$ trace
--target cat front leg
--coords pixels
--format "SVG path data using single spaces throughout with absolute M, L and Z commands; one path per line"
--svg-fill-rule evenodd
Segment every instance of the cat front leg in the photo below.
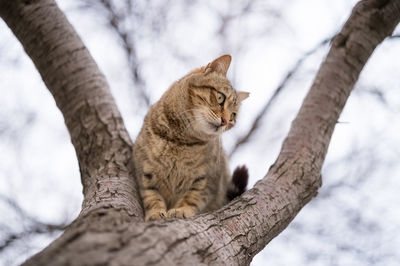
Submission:
M 166 205 L 164 200 L 163 198 L 155 187 L 146 187 L 148 188 L 144 188 L 140 191 L 143 202 L 143 204 L 145 212 L 145 221 L 153 221 L 162 219 L 166 217 L 167 217 Z
M 209 193 L 206 185 L 207 181 L 205 177 L 200 177 L 195 179 L 188 191 L 186 191 L 182 197 L 177 202 L 174 207 L 168 210 L 167 215 L 168 218 L 188 218 L 193 216 L 201 211 L 207 205 L 209 197 Z

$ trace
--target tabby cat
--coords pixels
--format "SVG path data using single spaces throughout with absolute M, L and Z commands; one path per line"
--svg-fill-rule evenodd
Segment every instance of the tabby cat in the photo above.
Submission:
M 135 172 L 140 188 L 140 192 L 145 212 L 145 222 L 165 218 L 187 218 L 196 214 L 218 209 L 230 200 L 244 192 L 247 184 L 248 174 L 246 167 L 238 167 L 231 178 L 226 155 L 221 144 L 220 135 L 234 126 L 241 101 L 247 98 L 249 93 L 234 90 L 226 77 L 231 60 L 231 55 L 225 55 L 216 59 L 207 65 L 191 72 L 173 84 L 164 94 L 158 102 L 151 107 L 145 118 L 144 123 L 135 143 L 133 152 Z

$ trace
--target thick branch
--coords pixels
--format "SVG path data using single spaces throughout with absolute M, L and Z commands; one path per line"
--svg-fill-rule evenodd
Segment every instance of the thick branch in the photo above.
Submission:
M 391 34 L 400 19 L 399 9 L 400 5 L 398 0 L 386 1 L 367 0 L 357 4 L 343 29 L 334 39 L 329 54 L 322 65 L 282 147 L 281 153 L 265 178 L 258 182 L 255 187 L 236 200 L 218 211 L 188 220 L 161 223 L 147 224 L 136 230 L 129 226 L 128 244 L 124 247 L 133 255 L 124 257 L 119 254 L 115 257 L 120 264 L 134 259 L 138 264 L 149 265 L 154 264 L 171 265 L 178 263 L 241 265 L 249 263 L 252 257 L 287 226 L 305 204 L 315 195 L 321 183 L 320 172 L 334 127 L 349 95 L 363 67 L 376 47 L 383 39 Z
M 390 35 L 399 21 L 400 4 L 398 0 L 364 0 L 357 5 L 340 33 L 334 38 L 330 52 L 322 65 L 282 147 L 280 155 L 265 177 L 250 190 L 220 210 L 185 220 L 162 221 L 150 223 L 136 222 L 128 224 L 130 217 L 125 215 L 114 205 L 81 215 L 57 241 L 27 262 L 27 265 L 202 265 L 246 265 L 272 239 L 284 229 L 306 203 L 316 194 L 321 182 L 320 172 L 334 127 L 346 101 L 364 65 L 375 48 L 386 36 Z M 50 88 L 63 113 L 80 161 L 86 194 L 93 188 L 92 182 L 100 175 L 91 175 L 99 172 L 103 174 L 100 164 L 95 167 L 89 155 L 100 153 L 106 156 L 108 175 L 115 176 L 113 166 L 120 156 L 125 158 L 128 151 L 123 149 L 126 138 L 120 117 L 110 97 L 103 78 L 100 74 L 100 86 L 90 86 L 100 97 L 90 101 L 87 95 L 96 96 L 83 87 L 79 90 L 66 86 L 60 91 Z M 25 38 L 41 37 L 35 41 L 46 44 L 44 37 L 49 37 L 39 31 L 44 25 L 26 26 L 25 18 L 41 9 L 37 6 L 27 12 L 25 6 L 3 0 L 0 13 L 20 39 L 29 55 L 34 53 Z M 47 69 L 40 61 L 47 57 L 47 64 L 56 64 L 45 55 L 37 57 L 31 55 L 49 87 L 71 77 L 57 74 L 59 68 L 54 69 L 56 77 L 45 78 Z M 51 1 L 38 1 L 47 4 L 45 16 L 53 15 L 51 22 L 65 19 Z M 126 190 L 123 178 L 116 183 L 117 195 Z M 32 30 L 34 35 L 21 36 L 25 26 Z M 71 105 L 62 101 L 61 93 L 76 103 Z M 87 100 L 84 104 L 73 97 L 72 92 Z M 74 40 L 74 35 L 68 23 L 66 34 Z M 81 115 L 85 119 L 77 126 L 72 121 L 79 120 Z M 86 50 L 80 45 L 78 50 L 84 50 L 83 59 L 88 57 Z M 93 141 L 89 146 L 77 137 Z M 104 129 L 110 136 L 98 135 Z M 91 59 L 86 62 L 89 68 L 93 67 Z M 65 27 L 56 23 L 59 30 L 63 31 Z M 108 194 L 95 189 L 95 193 Z M 114 154 L 109 157 L 110 147 Z M 48 44 L 46 48 L 56 48 Z M 81 152 L 91 152 L 85 156 Z
M 0 0 L 0 14 L 22 44 L 34 63 L 47 87 L 53 95 L 56 103 L 63 115 L 78 157 L 84 191 L 84 198 L 82 214 L 105 205 L 124 209 L 129 215 L 140 216 L 142 211 L 136 196 L 136 188 L 129 168 L 131 153 L 131 141 L 125 128 L 120 114 L 110 93 L 107 82 L 79 37 L 53 0 L 30 1 L 26 0 L 18 0 L 14 1 Z

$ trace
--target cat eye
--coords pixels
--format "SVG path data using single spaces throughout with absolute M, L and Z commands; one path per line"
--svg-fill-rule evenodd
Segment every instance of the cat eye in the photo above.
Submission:
M 232 112 L 230 117 L 230 121 L 233 121 L 236 116 L 236 113 L 234 112 Z
M 219 105 L 223 106 L 225 99 L 225 95 L 219 92 L 217 92 L 217 101 Z

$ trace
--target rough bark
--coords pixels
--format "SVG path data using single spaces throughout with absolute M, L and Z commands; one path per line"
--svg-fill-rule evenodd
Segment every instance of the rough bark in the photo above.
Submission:
M 84 200 L 82 208 L 82 215 L 102 206 L 111 206 L 115 208 L 122 208 L 131 215 L 138 216 L 141 210 L 140 204 L 137 199 L 135 187 L 128 169 L 131 155 L 131 141 L 125 128 L 120 114 L 110 93 L 106 79 L 99 69 L 88 51 L 76 33 L 54 1 L 40 0 L 42 1 L 0 1 L 0 11 L 3 18 L 23 45 L 26 52 L 31 58 L 55 100 L 62 113 L 78 158 L 83 186 Z
M 283 230 L 303 207 L 316 195 L 321 182 L 320 172 L 335 124 L 348 97 L 363 67 L 377 45 L 387 36 L 391 34 L 400 19 L 400 0 L 364 0 L 357 4 L 341 32 L 333 39 L 331 49 L 299 111 L 284 142 L 277 160 L 271 167 L 266 176 L 251 189 L 219 210 L 185 220 L 174 220 L 145 223 L 132 172 L 130 168 L 131 142 L 110 92 L 106 81 L 83 44 L 53 0 L 30 1 L 26 0 L 0 0 L 0 14 L 20 41 L 36 66 L 64 116 L 79 162 L 84 190 L 84 200 L 81 214 L 66 230 L 62 236 L 41 252 L 27 261 L 26 265 L 198 265 L 206 264 L 225 265 L 246 265 L 271 240 Z

